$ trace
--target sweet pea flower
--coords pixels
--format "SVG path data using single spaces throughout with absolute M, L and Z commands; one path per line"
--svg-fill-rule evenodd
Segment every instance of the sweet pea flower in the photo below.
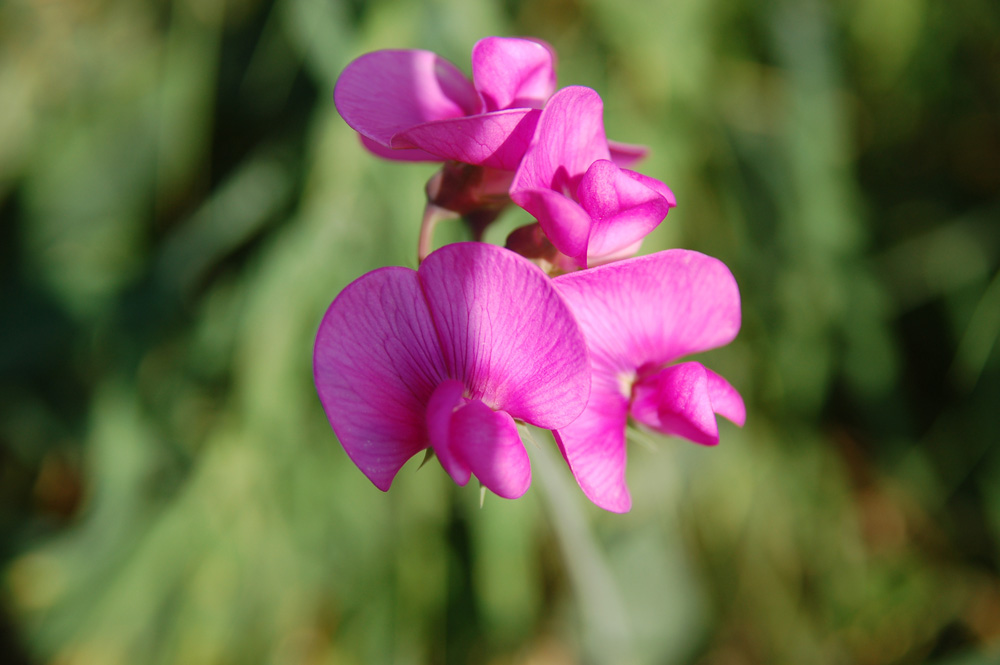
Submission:
M 571 85 L 554 94 L 542 111 L 531 142 L 515 174 L 510 190 L 510 198 L 536 218 L 544 235 L 558 253 L 567 258 L 566 267 L 586 267 L 632 255 L 638 250 L 643 238 L 659 224 L 676 202 L 672 191 L 662 182 L 621 167 L 626 161 L 612 156 L 603 125 L 603 102 L 593 89 Z M 515 249 L 521 237 L 508 244 Z M 561 256 L 552 261 L 558 264 Z
M 461 486 L 474 474 L 481 484 L 503 498 L 517 498 L 527 490 L 531 477 L 529 461 L 515 425 L 515 419 L 548 429 L 569 425 L 583 410 L 590 387 L 590 369 L 583 335 L 549 278 L 531 262 L 500 247 L 479 243 L 459 243 L 446 246 L 430 254 L 417 270 L 391 266 L 368 273 L 347 286 L 331 304 L 320 326 L 314 349 L 314 380 L 328 420 L 352 462 L 381 490 L 387 491 L 401 466 L 415 454 L 430 447 L 448 474 Z
M 587 407 L 576 421 L 555 431 L 555 437 L 566 460 L 586 496 L 599 506 L 612 512 L 628 512 L 632 502 L 625 480 L 626 453 L 625 436 L 628 419 L 659 433 L 679 436 L 704 445 L 717 445 L 719 438 L 716 413 L 741 426 L 745 420 L 745 408 L 741 396 L 725 379 L 695 361 L 675 362 L 688 355 L 725 345 L 737 335 L 741 320 L 739 291 L 733 275 L 722 262 L 697 252 L 674 249 L 560 276 L 552 280 L 574 314 L 588 343 L 592 367 L 592 386 Z
M 548 45 L 538 40 L 490 37 L 477 41 L 472 51 L 472 81 L 468 80 L 458 67 L 432 52 L 423 50 L 382 50 L 362 55 L 349 64 L 337 81 L 334 93 L 335 105 L 347 123 L 361 135 L 365 147 L 383 158 L 411 161 L 454 161 L 507 171 L 515 170 L 531 139 L 541 107 L 556 88 L 554 53 Z

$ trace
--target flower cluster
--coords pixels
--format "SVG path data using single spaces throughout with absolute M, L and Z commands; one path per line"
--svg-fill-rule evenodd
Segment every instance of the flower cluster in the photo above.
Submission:
M 340 76 L 334 94 L 337 109 L 372 153 L 391 160 L 444 162 L 427 186 L 428 202 L 418 249 L 419 269 L 388 267 L 364 275 L 345 288 L 331 304 L 321 324 L 314 348 L 314 377 L 319 396 L 334 431 L 350 458 L 377 487 L 387 491 L 399 469 L 414 455 L 427 449 L 460 486 L 473 477 L 499 497 L 519 498 L 531 484 L 530 464 L 516 427 L 517 421 L 552 430 L 563 455 L 584 493 L 597 505 L 614 512 L 628 512 L 632 503 L 625 481 L 626 429 L 629 424 L 707 445 L 718 444 L 717 413 L 741 426 L 746 414 L 740 394 L 724 379 L 699 363 L 680 358 L 730 343 L 740 328 L 740 297 L 734 277 L 722 262 L 697 252 L 675 249 L 633 259 L 643 240 L 676 204 L 672 191 L 660 181 L 626 168 L 645 155 L 644 148 L 608 141 L 603 127 L 603 105 L 596 91 L 575 85 L 557 91 L 553 50 L 540 40 L 492 37 L 479 41 L 473 49 L 471 82 L 458 68 L 427 50 L 384 50 L 355 59 Z M 480 242 L 483 230 L 512 202 L 530 213 L 537 222 L 513 231 L 504 248 Z M 476 242 L 456 243 L 430 252 L 433 224 L 443 216 L 459 216 L 469 224 Z

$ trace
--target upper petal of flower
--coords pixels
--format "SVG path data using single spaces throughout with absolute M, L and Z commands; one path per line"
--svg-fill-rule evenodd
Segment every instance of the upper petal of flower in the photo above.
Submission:
M 474 85 L 484 100 L 487 111 L 524 107 L 541 108 L 555 90 L 556 82 L 554 51 L 546 44 L 538 40 L 495 37 L 488 37 L 477 42 L 472 51 L 472 68 Z
M 542 111 L 533 139 L 516 173 L 511 189 L 512 199 L 518 190 L 551 189 L 567 195 L 573 195 L 583 175 L 593 162 L 600 159 L 611 159 L 603 124 L 603 102 L 594 90 L 579 86 L 569 86 L 554 94 Z
M 417 148 L 437 156 L 439 160 L 452 160 L 501 170 L 512 171 L 516 169 L 529 145 L 541 112 L 535 109 L 512 109 L 482 114 L 424 123 L 409 128 L 394 136 L 390 142 L 392 149 Z
M 381 50 L 363 55 L 351 62 L 338 79 L 333 93 L 336 107 L 349 126 L 371 140 L 388 147 L 394 135 L 418 124 L 479 113 L 482 109 L 482 102 L 474 86 L 457 67 L 432 52 L 421 50 Z
M 314 378 L 320 399 L 331 425 L 349 457 L 379 489 L 387 490 L 397 472 L 408 459 L 427 446 L 425 407 L 432 393 L 448 376 L 437 333 L 423 297 L 416 271 L 391 266 L 368 273 L 347 286 L 330 306 L 320 326 L 314 349 Z
M 482 243 L 456 243 L 435 251 L 421 264 L 418 274 L 438 335 L 450 377 L 461 380 L 469 390 L 468 398 L 481 400 L 491 408 L 547 429 L 568 425 L 584 408 L 591 383 L 586 347 L 576 322 L 544 273 L 531 262 L 503 248 Z
M 741 320 L 739 291 L 731 272 L 721 261 L 694 251 L 675 249 L 621 261 L 558 277 L 552 280 L 569 305 L 582 329 L 592 356 L 623 372 L 669 363 L 684 356 L 718 347 L 730 342 L 737 335 Z

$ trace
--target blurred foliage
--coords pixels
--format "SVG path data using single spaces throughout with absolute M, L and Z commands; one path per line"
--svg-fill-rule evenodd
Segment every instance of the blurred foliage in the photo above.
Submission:
M 7 0 L 0 10 L 0 662 L 68 665 L 268 663 L 817 663 L 977 665 L 1000 661 L 1000 362 L 1000 6 L 995 1 L 821 0 L 504 0 L 495 2 L 375 0 Z M 454 486 L 436 466 L 405 468 L 387 495 L 374 490 L 338 447 L 311 386 L 311 342 L 322 313 L 344 284 L 380 264 L 413 265 L 423 184 L 434 167 L 381 162 L 366 154 L 331 104 L 335 76 L 353 57 L 378 48 L 428 47 L 466 68 L 472 43 L 489 34 L 528 34 L 551 41 L 560 55 L 560 83 L 590 85 L 604 96 L 609 135 L 654 149 L 642 170 L 671 184 L 680 204 L 644 248 L 689 247 L 720 257 L 732 267 L 744 294 L 744 327 L 737 342 L 708 359 L 748 398 L 745 429 L 726 426 L 718 450 L 639 436 L 630 446 L 634 510 L 622 517 L 588 504 L 543 436 L 532 448 L 537 480 L 525 498 L 510 503 Z M 489 237 L 523 222 L 514 210 Z

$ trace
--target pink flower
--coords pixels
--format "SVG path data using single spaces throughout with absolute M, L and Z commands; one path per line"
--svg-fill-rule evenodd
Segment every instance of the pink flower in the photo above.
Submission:
M 739 290 L 731 273 L 721 261 L 696 252 L 674 249 L 557 277 L 552 281 L 571 308 L 587 340 L 592 366 L 592 387 L 587 407 L 578 419 L 554 432 L 562 452 L 584 493 L 597 505 L 613 512 L 627 512 L 632 503 L 625 481 L 625 432 L 628 419 L 660 433 L 680 436 L 708 446 L 718 443 L 717 413 L 741 426 L 745 420 L 745 408 L 739 393 L 723 378 L 695 361 L 673 364 L 685 356 L 725 345 L 736 336 L 741 322 Z
M 508 171 L 515 170 L 530 141 L 542 106 L 555 89 L 554 55 L 549 45 L 537 40 L 491 37 L 478 41 L 472 51 L 472 82 L 455 66 L 432 52 L 420 50 L 383 50 L 366 54 L 351 62 L 338 79 L 334 93 L 336 106 L 347 123 L 362 135 L 365 146 L 379 156 L 396 160 L 455 161 Z
M 572 86 L 561 90 L 551 98 L 541 113 L 532 141 L 515 175 L 510 191 L 510 198 L 537 219 L 544 234 L 558 252 L 570 259 L 570 265 L 583 267 L 632 255 L 637 251 L 643 238 L 660 223 L 676 202 L 671 190 L 660 181 L 620 167 L 627 162 L 620 148 L 613 159 L 603 127 L 603 104 L 598 94 L 589 88 Z
M 465 485 L 473 473 L 482 484 L 501 497 L 516 498 L 525 492 L 531 481 L 529 462 L 515 426 L 514 418 L 545 428 L 565 427 L 583 411 L 589 390 L 590 372 L 584 340 L 573 317 L 545 274 L 524 258 L 498 247 L 478 242 L 447 245 L 428 256 L 417 271 L 392 266 L 368 273 L 346 287 L 329 307 L 318 333 L 314 350 L 314 382 L 332 427 L 350 458 L 378 488 L 387 491 L 400 467 L 415 454 L 431 446 L 444 468 L 459 485 Z

